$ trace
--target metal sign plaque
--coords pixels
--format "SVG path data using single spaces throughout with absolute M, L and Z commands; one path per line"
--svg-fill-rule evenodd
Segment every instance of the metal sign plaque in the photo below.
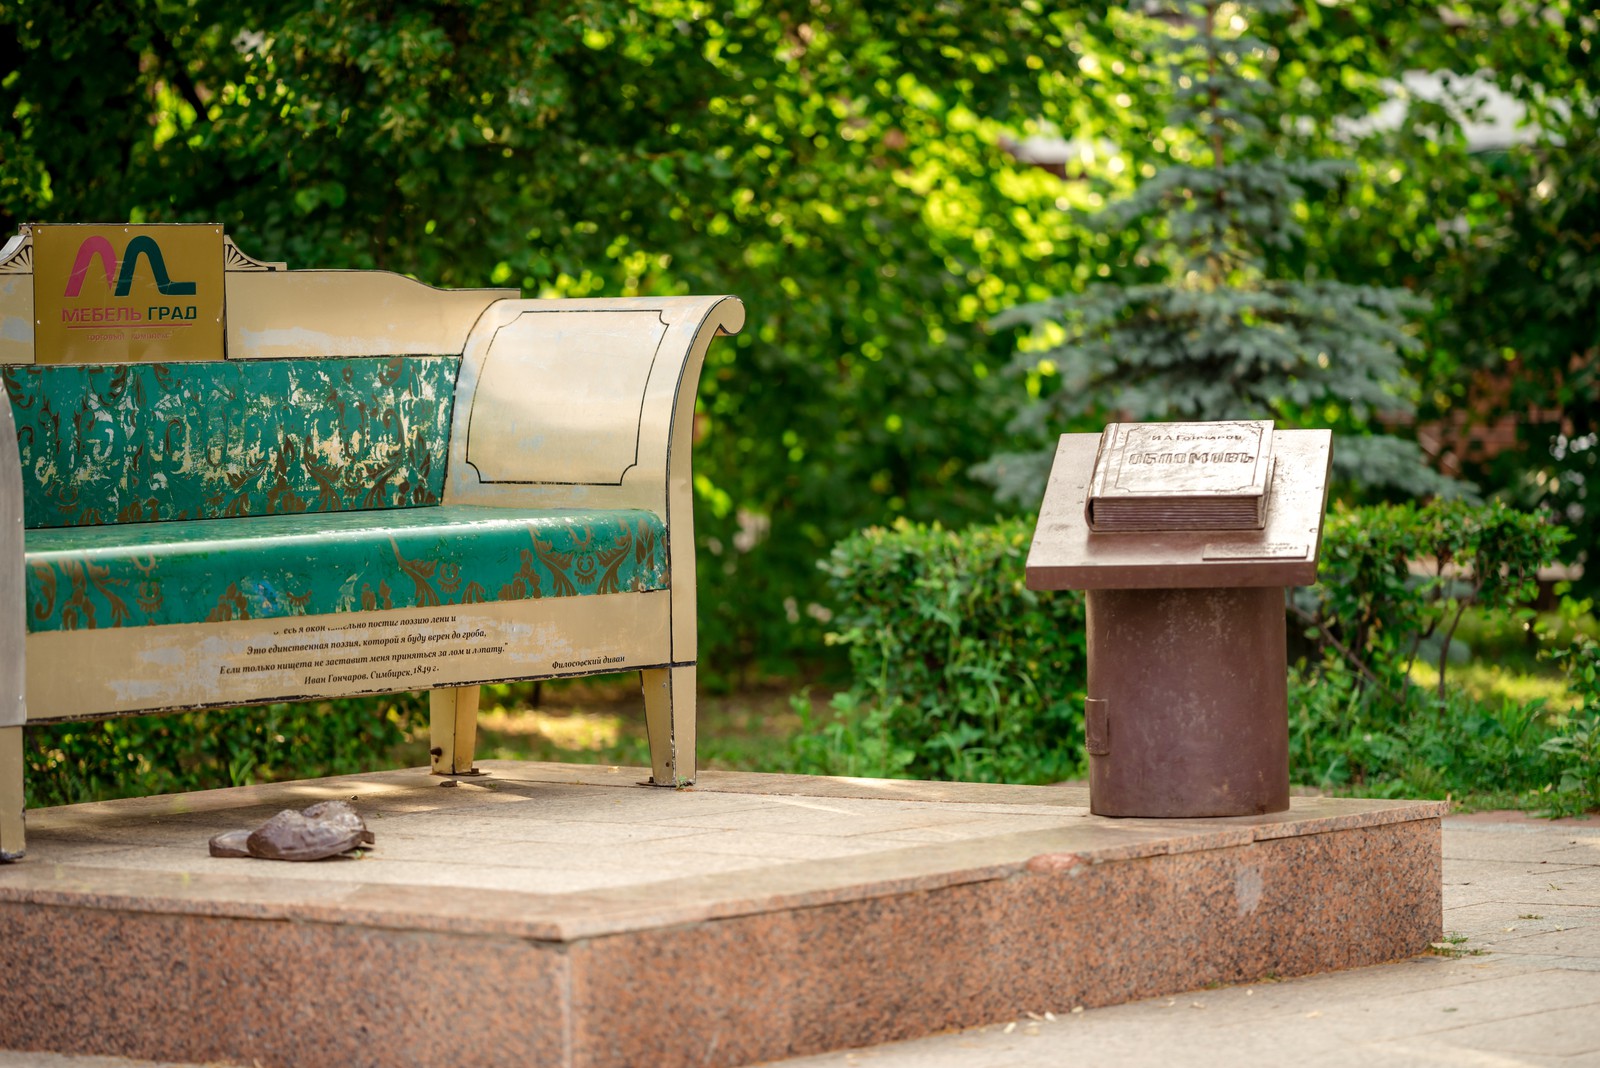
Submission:
M 1306 542 L 1264 542 L 1256 544 L 1241 544 L 1209 543 L 1204 546 L 1202 560 L 1303 560 L 1311 547 Z
M 33 225 L 36 358 L 40 363 L 111 363 L 222 359 L 224 355 L 224 237 L 220 224 L 111 225 Z

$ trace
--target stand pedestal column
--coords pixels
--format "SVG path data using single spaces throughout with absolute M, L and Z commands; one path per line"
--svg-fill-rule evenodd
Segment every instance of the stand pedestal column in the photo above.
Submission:
M 1209 817 L 1250 815 L 1283 811 L 1289 808 L 1284 591 L 1278 587 L 1177 589 L 1091 589 L 1087 591 L 1088 700 L 1086 706 L 1092 812 L 1101 815 L 1127 817 Z

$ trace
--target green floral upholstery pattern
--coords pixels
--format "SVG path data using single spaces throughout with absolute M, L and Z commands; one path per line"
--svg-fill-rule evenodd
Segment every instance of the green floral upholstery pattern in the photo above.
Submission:
M 169 364 L 17 365 L 0 369 L 17 428 L 24 486 L 24 520 L 29 528 L 393 508 L 437 503 L 442 489 L 458 356 L 173 362 Z
M 551 512 L 453 505 L 418 509 L 188 521 L 152 525 L 82 526 L 29 531 L 25 536 L 29 632 L 252 619 L 660 589 L 668 586 L 667 550 L 662 519 L 648 511 Z

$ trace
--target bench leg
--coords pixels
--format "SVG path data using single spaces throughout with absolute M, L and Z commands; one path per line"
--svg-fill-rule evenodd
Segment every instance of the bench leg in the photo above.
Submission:
M 694 783 L 696 775 L 696 667 L 688 666 L 641 670 L 652 771 L 652 782 L 659 786 L 686 786 Z
M 469 774 L 473 772 L 477 714 L 480 696 L 480 686 L 437 689 L 430 691 L 430 738 L 431 770 L 435 775 Z
M 0 727 L 0 863 L 21 860 L 25 850 L 24 829 L 24 785 L 23 726 Z

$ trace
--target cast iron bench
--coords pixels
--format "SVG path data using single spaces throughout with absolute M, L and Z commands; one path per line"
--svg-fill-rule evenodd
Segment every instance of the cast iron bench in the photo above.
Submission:
M 289 270 L 245 257 L 219 228 L 28 226 L 0 254 L 0 488 L 0 857 L 23 855 L 23 724 L 428 689 L 434 773 L 471 772 L 480 683 L 640 671 L 655 784 L 684 785 L 695 779 L 696 606 L 690 456 L 696 382 L 711 339 L 740 330 L 744 307 L 733 297 L 525 300 L 514 290 L 438 290 L 384 271 Z M 216 272 L 160 250 L 215 238 Z

